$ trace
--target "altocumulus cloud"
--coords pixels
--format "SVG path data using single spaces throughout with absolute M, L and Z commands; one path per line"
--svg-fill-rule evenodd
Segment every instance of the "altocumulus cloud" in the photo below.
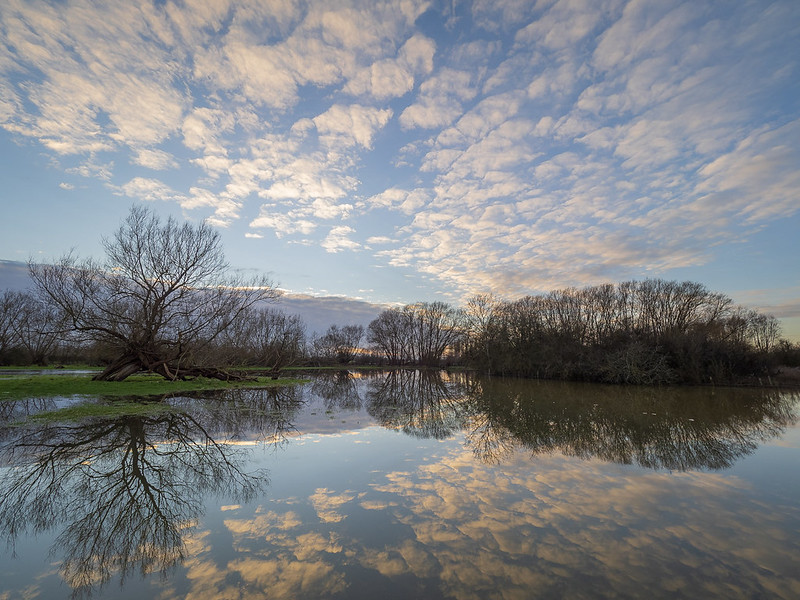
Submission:
M 800 117 L 797 78 L 800 14 L 794 1 L 717 4 L 654 0 L 441 2 L 349 0 L 301 3 L 279 1 L 45 2 L 5 1 L 0 8 L 0 125 L 16 139 L 35 141 L 56 158 L 73 161 L 67 172 L 97 180 L 121 197 L 178 204 L 189 215 L 238 231 L 252 243 L 300 243 L 324 253 L 366 253 L 376 239 L 386 243 L 368 259 L 378 265 L 411 269 L 435 280 L 442 290 L 454 295 L 489 289 L 504 295 L 668 271 L 710 263 L 717 246 L 739 240 L 797 212 L 796 190 L 800 187 Z

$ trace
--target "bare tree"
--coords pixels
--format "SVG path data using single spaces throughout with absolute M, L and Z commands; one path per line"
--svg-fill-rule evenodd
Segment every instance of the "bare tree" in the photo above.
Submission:
M 17 340 L 26 353 L 28 361 L 37 365 L 47 365 L 52 352 L 58 348 L 60 342 L 66 337 L 65 328 L 66 323 L 63 312 L 55 306 L 28 293 L 21 293 L 22 300 L 14 325 Z
M 367 340 L 377 351 L 381 353 L 390 364 L 398 365 L 412 361 L 411 355 L 409 321 L 401 310 L 393 309 L 388 309 L 379 314 L 379 316 L 369 323 L 367 331 Z
M 364 327 L 361 325 L 348 325 L 340 328 L 338 325 L 331 325 L 324 335 L 314 340 L 313 344 L 315 353 L 322 358 L 333 359 L 342 364 L 350 363 L 356 355 L 362 338 L 364 333 Z
M 209 345 L 250 307 L 259 302 L 276 298 L 280 293 L 266 277 L 247 281 L 228 275 L 229 266 L 224 257 L 219 233 L 206 224 L 180 224 L 171 218 L 163 222 L 151 211 L 142 207 L 133 207 L 129 215 L 111 238 L 103 241 L 107 262 L 100 264 L 92 260 L 79 262 L 70 254 L 55 264 L 30 264 L 30 273 L 40 294 L 63 311 L 72 329 L 87 339 L 114 348 L 118 356 L 95 379 L 120 381 L 141 370 L 157 373 L 169 380 L 201 375 L 227 380 L 237 377 L 216 367 L 198 364 L 199 351 Z
M 435 366 L 439 364 L 446 351 L 451 350 L 460 341 L 463 334 L 462 311 L 442 302 L 423 302 L 406 306 L 404 310 L 411 325 L 410 330 L 415 359 L 420 365 Z
M 370 343 L 384 354 L 391 363 L 400 364 L 415 362 L 422 365 L 437 366 L 447 351 L 452 351 L 464 338 L 464 322 L 463 311 L 441 302 L 422 302 L 405 306 L 401 310 L 391 309 L 386 310 L 370 323 L 368 329 Z
M 0 295 L 0 363 L 6 360 L 10 351 L 19 345 L 18 334 L 18 321 L 23 309 L 25 300 L 25 294 L 17 291 L 7 290 Z
M 241 332 L 230 342 L 242 348 L 248 363 L 268 368 L 275 379 L 282 369 L 296 363 L 304 357 L 305 333 L 305 326 L 298 315 L 288 315 L 282 311 L 260 307 L 248 312 L 237 329 Z
M 759 312 L 752 310 L 748 312 L 748 323 L 747 332 L 749 340 L 753 347 L 759 352 L 768 352 L 775 346 L 780 336 L 781 331 L 779 322 L 773 315 L 757 313 Z

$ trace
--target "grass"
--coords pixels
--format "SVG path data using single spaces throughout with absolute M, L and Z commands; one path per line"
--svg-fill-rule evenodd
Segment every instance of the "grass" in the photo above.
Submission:
M 6 365 L 0 366 L 0 372 L 11 370 L 43 370 L 47 371 L 70 370 L 78 370 L 99 371 L 103 368 L 95 365 L 79 364 L 56 364 L 47 366 L 35 365 Z
M 169 405 L 158 402 L 128 401 L 118 401 L 100 403 L 90 402 L 83 403 L 51 411 L 40 412 L 30 416 L 24 421 L 16 424 L 21 425 L 32 422 L 45 423 L 76 421 L 93 418 L 111 419 L 126 416 L 144 416 L 180 410 Z
M 168 381 L 157 375 L 138 375 L 132 376 L 121 382 L 92 381 L 91 375 L 4 375 L 0 371 L 0 400 L 17 399 L 36 397 L 69 396 L 77 395 L 117 397 L 122 396 L 147 396 L 186 392 L 218 390 L 241 388 L 262 388 L 303 383 L 304 379 L 286 378 L 275 380 L 261 376 L 254 381 L 225 382 L 214 379 L 199 378 L 186 381 Z

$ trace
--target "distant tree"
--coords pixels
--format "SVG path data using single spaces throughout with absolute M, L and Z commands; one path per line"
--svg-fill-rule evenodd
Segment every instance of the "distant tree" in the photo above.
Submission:
M 403 311 L 392 308 L 383 311 L 379 316 L 369 323 L 367 330 L 367 342 L 391 364 L 398 365 L 412 361 L 410 343 L 411 339 L 409 319 Z
M 20 293 L 22 300 L 14 326 L 17 340 L 26 353 L 28 362 L 38 365 L 47 365 L 51 355 L 66 336 L 66 321 L 64 313 L 51 303 L 36 297 L 28 293 Z
M 277 377 L 281 369 L 296 363 L 304 357 L 305 327 L 300 317 L 296 315 L 288 315 L 281 311 L 260 307 L 249 312 L 242 322 L 244 328 L 243 335 L 235 341 L 246 350 L 249 363 L 269 368 L 273 377 Z
M 443 302 L 421 303 L 406 306 L 404 310 L 409 320 L 412 346 L 414 358 L 418 364 L 429 366 L 439 365 L 446 351 L 453 348 L 461 339 L 463 332 L 463 312 Z
M 55 264 L 30 264 L 30 273 L 40 295 L 63 311 L 71 328 L 84 338 L 114 350 L 115 358 L 95 379 L 120 381 L 139 371 L 150 371 L 171 380 L 200 375 L 224 379 L 237 378 L 217 367 L 198 363 L 201 352 L 213 342 L 248 309 L 257 303 L 276 298 L 280 293 L 265 277 L 248 281 L 229 275 L 230 268 L 224 257 L 219 233 L 206 224 L 180 224 L 170 218 L 164 223 L 151 210 L 133 206 L 129 215 L 111 238 L 102 240 L 107 259 L 102 265 L 92 260 L 79 262 L 70 254 Z
M 749 341 L 758 352 L 766 353 L 772 350 L 777 343 L 780 336 L 781 330 L 779 322 L 773 315 L 763 314 L 751 310 L 748 314 L 748 333 Z
M 324 335 L 314 340 L 313 347 L 315 354 L 322 358 L 336 361 L 341 364 L 345 364 L 351 362 L 357 354 L 361 340 L 364 334 L 364 327 L 361 325 L 349 325 L 341 327 L 337 325 L 331 325 Z
M 439 365 L 446 352 L 454 350 L 463 339 L 464 329 L 464 312 L 442 302 L 422 302 L 408 305 L 399 310 L 395 309 L 387 309 L 368 325 L 368 341 L 393 364 L 414 363 L 427 366 Z
M 18 330 L 18 322 L 24 306 L 26 296 L 22 292 L 10 290 L 6 290 L 0 296 L 0 364 L 5 363 L 9 359 L 11 351 L 19 345 Z

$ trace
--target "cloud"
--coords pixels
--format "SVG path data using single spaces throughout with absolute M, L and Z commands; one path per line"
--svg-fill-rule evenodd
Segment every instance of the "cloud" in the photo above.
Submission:
M 119 192 L 129 197 L 146 201 L 167 201 L 182 200 L 184 197 L 159 180 L 155 179 L 140 177 L 135 177 L 125 184 L 119 187 Z
M 470 72 L 446 68 L 441 71 L 421 84 L 419 97 L 415 103 L 404 109 L 399 118 L 401 126 L 405 129 L 412 129 L 417 127 L 430 129 L 447 125 L 463 113 L 462 102 L 472 99 L 477 92 L 472 85 L 472 77 Z
M 354 144 L 358 144 L 365 148 L 371 148 L 374 135 L 377 131 L 385 126 L 392 114 L 390 109 L 381 110 L 356 104 L 351 106 L 335 105 L 312 120 L 320 134 L 321 142 L 328 147 L 335 147 L 339 145 L 349 146 Z
M 278 238 L 296 233 L 309 234 L 318 226 L 311 221 L 306 219 L 298 218 L 291 214 L 283 214 L 270 211 L 266 206 L 261 209 L 258 217 L 249 223 L 251 228 L 270 228 L 274 230 L 275 234 Z
M 405 42 L 398 53 L 397 57 L 380 60 L 364 68 L 348 81 L 343 90 L 355 95 L 370 95 L 379 101 L 402 96 L 413 89 L 416 75 L 427 75 L 433 70 L 433 58 L 435 51 L 435 43 L 430 39 L 420 35 L 414 35 Z
M 515 49 L 487 80 L 486 95 L 448 127 L 453 115 L 432 103 L 411 105 L 399 118 L 405 125 L 443 127 L 422 153 L 419 168 L 433 177 L 430 185 L 418 191 L 431 197 L 428 204 L 418 207 L 397 248 L 381 253 L 392 265 L 413 267 L 466 292 L 492 290 L 510 296 L 567 284 L 584 284 L 702 264 L 711 261 L 713 244 L 738 237 L 739 229 L 797 213 L 790 194 L 797 186 L 797 157 L 790 139 L 796 135 L 796 122 L 758 125 L 757 104 L 774 81 L 758 70 L 768 45 L 743 51 L 761 32 L 776 26 L 775 16 L 759 15 L 732 55 L 723 21 L 731 17 L 660 5 L 611 3 L 581 8 L 578 20 L 566 1 L 541 7 L 541 17 L 517 32 Z M 396 207 L 405 197 L 396 187 L 370 197 L 373 206 Z M 546 112 L 537 120 L 525 118 L 533 105 Z M 764 85 L 740 84 L 758 78 Z M 710 23 L 702 34 L 697 22 Z M 606 29 L 595 41 L 589 36 Z M 555 52 L 547 62 L 541 56 Z
M 664 273 L 674 268 L 706 265 L 717 256 L 717 246 L 797 214 L 799 123 L 793 101 L 797 58 L 786 50 L 797 29 L 797 13 L 791 2 L 739 4 L 734 8 L 646 1 L 502 0 L 433 6 L 422 0 L 298 4 L 287 2 L 88 3 L 74 0 L 52 4 L 11 0 L 0 7 L 0 125 L 16 140 L 34 140 L 63 172 L 95 178 L 125 197 L 171 202 L 223 228 L 259 211 L 239 235 L 258 236 L 270 228 L 285 243 L 301 241 L 331 253 L 360 249 L 364 238 L 393 240 L 374 256 L 378 266 L 401 266 L 430 277 L 452 298 L 488 289 L 506 297 L 543 289 Z M 356 238 L 381 217 L 387 217 L 386 228 Z
M 416 213 L 430 201 L 429 191 L 423 189 L 413 190 L 410 191 L 397 188 L 390 188 L 366 200 L 366 205 L 371 208 L 375 208 L 384 207 L 393 210 L 397 210 L 407 215 L 412 215 Z
M 349 298 L 325 296 L 313 296 L 289 292 L 284 294 L 276 301 L 275 306 L 288 314 L 299 315 L 306 325 L 309 334 L 322 333 L 332 324 L 343 325 L 360 325 L 367 327 L 386 306 Z
M 0 15 L 9 34 L 1 52 L 16 64 L 13 71 L 29 75 L 32 79 L 23 86 L 15 84 L 16 77 L 10 80 L 15 97 L 21 94 L 36 110 L 28 112 L 22 103 L 18 104 L 11 120 L 4 126 L 13 132 L 38 138 L 44 145 L 60 154 L 70 154 L 111 150 L 121 145 L 157 144 L 176 130 L 186 103 L 183 93 L 170 85 L 170 66 L 175 64 L 164 47 L 147 41 L 145 36 L 159 37 L 158 17 L 150 6 L 112 3 L 97 8 L 91 19 L 86 19 L 83 9 L 76 5 L 49 7 L 12 2 L 7 4 Z
M 800 135 L 800 119 L 773 129 L 765 128 L 746 137 L 730 152 L 721 155 L 700 169 L 699 174 L 701 178 L 696 187 L 696 192 L 704 199 L 711 195 L 717 203 L 725 206 L 728 212 L 744 218 L 746 222 L 753 223 L 779 217 L 797 211 L 796 192 L 800 187 L 800 151 L 794 142 Z
M 355 495 L 351 493 L 345 493 L 337 494 L 325 488 L 318 488 L 310 498 L 312 504 L 317 513 L 318 518 L 323 522 L 328 523 L 337 523 L 347 518 L 338 511 L 339 508 L 355 499 Z
M 218 156 L 226 156 L 228 152 L 222 140 L 223 135 L 232 131 L 235 125 L 235 115 L 223 110 L 201 107 L 197 107 L 182 122 L 181 129 L 184 145 L 191 150 L 202 151 L 207 155 Z
M 321 245 L 328 253 L 337 253 L 343 250 L 355 250 L 361 247 L 360 244 L 350 239 L 349 235 L 354 233 L 354 229 L 348 226 L 336 226 L 331 229 L 325 239 L 322 241 Z
M 178 163 L 172 155 L 160 150 L 141 149 L 133 160 L 134 163 L 154 170 L 164 170 L 177 167 Z
M 606 9 L 603 4 L 613 4 L 606 2 L 567 2 L 563 1 L 556 2 L 541 18 L 535 20 L 518 31 L 515 36 L 516 43 L 525 44 L 535 44 L 548 50 L 564 50 L 576 46 L 589 35 L 601 20 L 602 14 Z

